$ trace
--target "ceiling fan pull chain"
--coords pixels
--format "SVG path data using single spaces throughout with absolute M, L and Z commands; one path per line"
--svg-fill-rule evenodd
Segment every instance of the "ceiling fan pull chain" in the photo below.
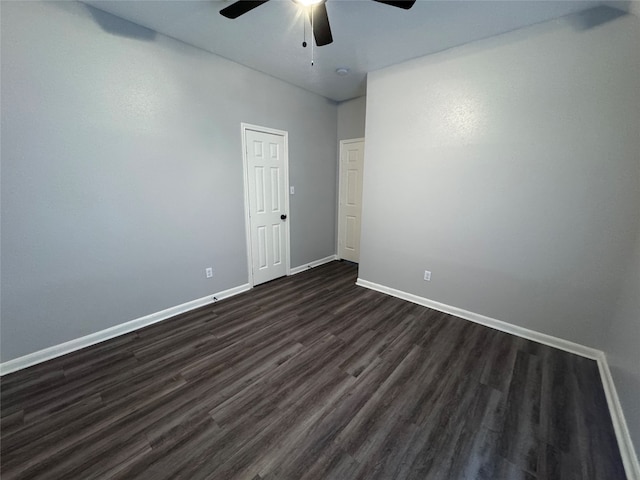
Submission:
M 302 47 L 305 48 L 306 48 L 307 44 L 306 39 L 306 20 L 304 15 L 302 16 L 301 16 L 303 24 L 303 38 Z
M 312 37 L 311 46 L 311 66 L 314 66 L 314 40 Z M 311 6 L 311 31 L 314 32 L 314 6 Z

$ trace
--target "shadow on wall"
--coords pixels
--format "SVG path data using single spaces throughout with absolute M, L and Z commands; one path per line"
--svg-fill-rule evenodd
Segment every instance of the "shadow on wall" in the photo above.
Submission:
M 569 23 L 577 30 L 588 30 L 605 24 L 628 14 L 627 12 L 619 9 L 606 6 L 598 6 L 568 17 Z
M 150 41 L 155 40 L 157 32 L 120 18 L 90 6 L 86 4 L 86 7 L 97 24 L 106 32 L 113 35 L 129 38 Z

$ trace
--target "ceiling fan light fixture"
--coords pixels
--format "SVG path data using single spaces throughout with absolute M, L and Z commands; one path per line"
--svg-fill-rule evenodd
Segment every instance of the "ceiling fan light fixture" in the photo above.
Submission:
M 327 0 L 293 0 L 297 3 L 303 6 L 304 7 L 308 7 L 316 5 L 322 3 L 323 3 Z

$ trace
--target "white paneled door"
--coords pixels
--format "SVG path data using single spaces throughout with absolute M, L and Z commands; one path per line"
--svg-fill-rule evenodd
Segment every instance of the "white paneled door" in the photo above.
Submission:
M 257 285 L 288 274 L 288 246 L 289 242 L 288 213 L 288 183 L 286 149 L 286 135 L 254 130 L 246 128 L 245 132 L 246 164 L 246 182 L 248 197 L 250 248 L 253 284 Z
M 354 139 L 340 141 L 339 203 L 339 221 L 338 256 L 343 259 L 359 263 L 362 199 L 364 139 Z

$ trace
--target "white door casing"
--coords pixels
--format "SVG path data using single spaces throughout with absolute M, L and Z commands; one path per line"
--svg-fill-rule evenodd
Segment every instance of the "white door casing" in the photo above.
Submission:
M 364 149 L 364 138 L 340 141 L 339 202 L 338 241 L 338 256 L 343 259 L 359 263 L 362 202 L 363 167 Z
M 289 274 L 289 237 L 288 154 L 287 150 L 288 136 L 286 132 L 242 123 L 242 129 L 245 187 L 245 209 L 247 232 L 247 244 L 250 285 L 257 285 Z

